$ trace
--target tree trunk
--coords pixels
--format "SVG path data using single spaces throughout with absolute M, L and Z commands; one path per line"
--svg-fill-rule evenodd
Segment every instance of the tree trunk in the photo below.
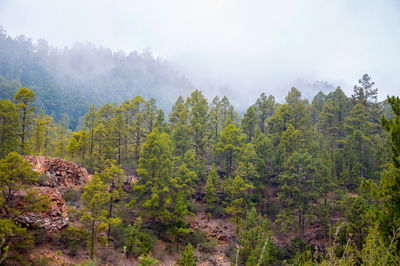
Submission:
M 109 209 L 108 218 L 111 218 L 112 217 L 113 207 L 113 197 L 111 197 L 110 200 L 110 204 Z M 110 239 L 111 229 L 111 224 L 109 223 L 108 225 L 107 238 Z
M 91 240 L 90 253 L 90 257 L 93 261 L 94 256 L 95 244 L 95 221 L 93 218 L 91 226 Z

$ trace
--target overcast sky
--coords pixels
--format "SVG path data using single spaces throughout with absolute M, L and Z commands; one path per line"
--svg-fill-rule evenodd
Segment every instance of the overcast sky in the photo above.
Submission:
M 263 90 L 282 99 L 291 86 L 298 86 L 308 96 L 315 93 L 316 88 L 311 85 L 317 81 L 326 81 L 335 87 L 339 85 L 349 94 L 359 78 L 366 72 L 370 75 L 380 90 L 380 100 L 388 94 L 400 95 L 400 1 L 339 0 L 335 1 L 309 0 L 278 1 L 256 0 L 117 0 L 110 1 L 91 0 L 0 0 L 0 25 L 12 36 L 23 34 L 36 40 L 40 38 L 48 40 L 49 44 L 58 47 L 69 46 L 76 42 L 90 42 L 96 45 L 126 52 L 151 48 L 154 55 L 167 59 L 184 73 L 197 86 L 208 94 L 225 93 L 237 104 L 248 104 L 253 102 Z

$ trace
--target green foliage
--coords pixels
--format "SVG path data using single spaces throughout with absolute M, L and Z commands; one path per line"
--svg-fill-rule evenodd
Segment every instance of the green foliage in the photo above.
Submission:
M 244 179 L 239 176 L 234 177 L 236 178 L 230 178 L 226 180 L 226 190 L 227 198 L 225 211 L 232 216 L 233 219 L 237 220 L 241 217 L 244 217 L 246 210 L 250 204 L 246 196 L 248 195 L 249 190 L 254 188 L 252 185 L 247 183 Z
M 107 214 L 106 205 L 110 200 L 110 195 L 107 190 L 107 186 L 101 180 L 99 176 L 95 174 L 90 182 L 84 187 L 84 191 L 81 197 L 82 205 L 82 216 L 81 221 L 90 234 L 89 242 L 90 252 L 90 256 L 92 260 L 95 255 L 95 243 L 98 241 L 103 243 L 107 240 L 100 234 L 106 231 L 107 227 L 107 223 L 111 222 L 107 218 Z
M 81 191 L 73 188 L 69 188 L 63 193 L 63 197 L 67 203 L 67 204 L 74 205 L 78 205 L 78 204 L 80 200 L 81 195 Z
M 33 239 L 28 233 L 26 229 L 21 227 L 17 225 L 10 219 L 0 219 L 0 264 L 3 264 L 7 259 L 11 258 L 12 253 L 17 250 L 18 251 L 29 249 L 33 246 Z
M 268 265 L 272 260 L 274 256 L 274 246 L 272 242 L 272 234 L 268 226 L 268 219 L 258 214 L 255 208 L 251 208 L 248 212 L 247 210 L 246 218 L 241 221 L 240 225 L 240 229 L 238 235 L 240 245 L 238 252 L 239 261 L 245 265 Z
M 21 153 L 25 153 L 29 152 L 29 148 L 27 144 L 27 141 L 30 136 L 30 131 L 34 121 L 34 112 L 36 107 L 34 105 L 35 99 L 35 95 L 33 91 L 29 89 L 25 88 L 20 88 L 14 96 L 14 101 L 17 107 L 19 113 L 20 119 L 20 128 L 19 133 L 20 137 Z
M 182 252 L 177 262 L 177 265 L 182 266 L 196 266 L 197 264 L 197 258 L 195 254 L 195 248 L 189 243 L 185 249 Z
M 172 111 L 169 116 L 170 121 L 171 125 L 172 131 L 171 137 L 175 144 L 175 149 L 174 154 L 178 156 L 183 156 L 190 148 L 190 140 L 189 117 L 189 111 L 188 104 L 184 101 L 183 97 L 179 96 L 172 108 Z
M 172 155 L 173 149 L 171 141 L 169 137 L 166 133 L 161 133 L 156 129 L 148 135 L 146 142 L 143 144 L 143 148 L 140 156 L 138 173 L 140 177 L 139 181 L 134 188 L 134 198 L 129 205 L 133 207 L 135 206 L 139 207 L 144 219 L 148 219 L 158 223 L 174 236 L 178 244 L 178 238 L 189 233 L 190 231 L 184 218 L 192 213 L 188 210 L 190 204 L 189 199 L 192 193 L 192 189 L 191 185 L 196 176 L 194 172 L 189 170 L 183 163 L 174 173 Z
M 281 184 L 279 195 L 279 198 L 285 202 L 291 214 L 297 216 L 298 220 L 298 226 L 299 238 L 303 240 L 305 227 L 305 217 L 310 208 L 310 204 L 318 195 L 316 183 L 320 177 L 321 166 L 314 160 L 310 154 L 306 153 L 300 153 L 294 152 L 287 160 L 284 165 L 285 172 L 279 176 Z M 282 220 L 286 218 L 281 216 Z
M 383 126 L 389 133 L 391 138 L 392 144 L 392 155 L 393 161 L 396 167 L 400 169 L 400 98 L 398 97 L 388 97 L 388 101 L 391 106 L 392 111 L 394 115 L 394 119 L 388 119 L 384 117 L 382 117 L 382 122 Z
M 8 154 L 8 153 L 17 149 L 18 141 L 18 131 L 17 129 L 19 125 L 19 115 L 15 106 L 8 100 L 0 100 L 0 158 L 2 158 Z
M 124 250 L 128 255 L 132 255 L 136 257 L 141 255 L 146 254 L 151 250 L 151 240 L 149 235 L 143 231 L 142 226 L 142 220 L 139 216 L 135 221 L 133 225 L 129 225 L 125 228 L 124 233 L 124 241 L 123 239 L 124 246 Z
M 17 203 L 17 194 L 20 190 L 25 189 L 29 186 L 38 181 L 38 176 L 37 172 L 33 171 L 31 165 L 26 161 L 16 152 L 9 153 L 5 158 L 0 160 L 0 190 L 2 194 L 2 199 L 5 201 L 1 203 L 1 208 L 4 213 L 6 217 L 11 217 L 14 215 L 19 213 Z
M 89 241 L 90 237 L 90 233 L 86 230 L 83 228 L 73 226 L 69 226 L 63 230 L 57 235 L 56 239 L 61 243 L 63 247 L 67 248 L 69 256 L 75 256 L 77 253 L 79 249 L 85 248 L 85 244 Z
M 146 255 L 141 255 L 139 258 L 139 265 L 142 266 L 154 266 L 159 264 L 159 261 L 155 258 L 152 257 L 150 253 Z
M 205 186 L 205 195 L 204 199 L 206 204 L 207 210 L 208 211 L 212 213 L 214 213 L 217 204 L 219 200 L 217 193 L 217 188 L 219 184 L 219 178 L 217 174 L 217 170 L 216 167 L 212 167 L 209 172 Z
M 275 110 L 276 106 L 275 100 L 274 96 L 270 95 L 268 96 L 264 93 L 262 93 L 258 99 L 257 98 L 256 105 L 257 109 L 256 109 L 258 117 L 259 126 L 262 133 L 266 133 L 266 120 L 272 116 Z
M 240 132 L 240 129 L 233 124 L 229 122 L 223 129 L 219 140 L 216 146 L 216 151 L 219 152 L 224 159 L 224 164 L 227 168 L 228 176 L 232 172 L 232 168 L 241 151 L 243 144 L 243 138 Z
M 207 100 L 203 95 L 201 91 L 195 90 L 187 100 L 190 112 L 189 128 L 192 138 L 191 142 L 193 146 L 196 153 L 196 157 L 201 161 L 203 160 L 206 152 L 207 133 L 208 121 L 208 116 L 209 108 Z

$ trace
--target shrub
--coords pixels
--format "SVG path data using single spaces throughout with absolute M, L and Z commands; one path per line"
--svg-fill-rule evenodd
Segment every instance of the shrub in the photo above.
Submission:
M 48 235 L 47 230 L 39 228 L 38 228 L 30 231 L 31 235 L 33 236 L 33 240 L 35 245 L 39 245 L 46 242 L 48 239 Z
M 141 255 L 139 258 L 139 265 L 142 266 L 149 266 L 158 265 L 159 263 L 159 261 L 151 256 L 151 254 L 146 254 L 148 255 Z
M 81 191 L 73 188 L 69 188 L 64 192 L 63 197 L 65 200 L 67 204 L 77 206 L 79 205 L 81 195 Z
M 47 257 L 43 256 L 36 256 L 33 260 L 32 265 L 35 266 L 48 266 L 52 265 L 51 263 L 51 259 Z
M 80 228 L 70 226 L 66 228 L 59 234 L 59 238 L 58 240 L 63 246 L 63 247 L 68 249 L 68 255 L 72 256 L 76 255 L 79 248 L 84 248 L 89 237 L 88 232 L 85 231 Z

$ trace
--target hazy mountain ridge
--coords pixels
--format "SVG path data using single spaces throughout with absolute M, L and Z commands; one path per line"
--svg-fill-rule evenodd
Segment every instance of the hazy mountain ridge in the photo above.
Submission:
M 0 96 L 4 98 L 11 98 L 19 87 L 28 87 L 34 90 L 37 96 L 38 105 L 42 107 L 46 113 L 52 114 L 58 121 L 63 113 L 67 114 L 72 129 L 78 125 L 80 117 L 86 112 L 91 104 L 120 103 L 137 95 L 156 98 L 160 106 L 164 108 L 171 106 L 177 95 L 188 94 L 192 86 L 188 80 L 174 69 L 166 60 L 154 57 L 148 49 L 141 52 L 136 51 L 126 54 L 121 51 L 117 52 L 88 43 L 84 44 L 78 43 L 72 46 L 61 49 L 49 46 L 46 40 L 39 40 L 35 43 L 30 39 L 22 35 L 14 38 L 7 35 L 5 31 L 0 30 Z

